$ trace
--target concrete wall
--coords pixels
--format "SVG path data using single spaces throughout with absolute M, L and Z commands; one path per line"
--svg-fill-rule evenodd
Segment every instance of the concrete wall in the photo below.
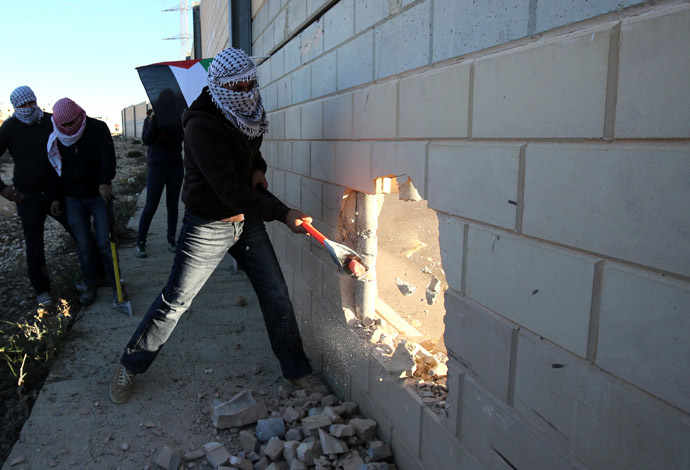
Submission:
M 150 104 L 147 102 L 143 102 L 138 104 L 132 105 L 122 109 L 121 113 L 122 125 L 122 134 L 124 137 L 135 138 L 141 138 L 144 120 L 145 120 L 147 110 L 151 108 Z
M 375 192 L 374 178 L 388 174 L 408 174 L 439 217 L 442 259 L 448 282 L 445 342 L 450 356 L 448 417 L 442 419 L 424 407 L 415 394 L 392 379 L 383 362 L 368 351 L 344 324 L 342 307 L 354 286 L 336 275 L 324 253 L 306 237 L 294 237 L 278 223 L 268 227 L 291 289 L 308 352 L 342 395 L 357 401 L 365 413 L 378 421 L 381 436 L 392 444 L 398 466 L 403 469 L 546 468 L 690 468 L 690 344 L 684 332 L 690 331 L 690 71 L 690 5 L 684 1 L 639 1 L 423 0 L 269 0 L 254 3 L 253 55 L 271 55 L 259 67 L 263 98 L 271 124 L 263 149 L 272 191 L 289 204 L 311 214 L 327 236 L 335 236 L 344 191 Z

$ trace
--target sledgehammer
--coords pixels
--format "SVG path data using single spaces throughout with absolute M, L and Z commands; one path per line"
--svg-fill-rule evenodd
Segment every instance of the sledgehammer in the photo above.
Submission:
M 322 245 L 336 265 L 340 273 L 353 277 L 358 280 L 363 279 L 368 272 L 368 268 L 359 254 L 347 246 L 331 241 L 309 223 L 304 221 L 302 225 L 312 237 Z M 257 184 L 256 189 L 265 195 L 275 198 L 275 196 L 260 184 Z

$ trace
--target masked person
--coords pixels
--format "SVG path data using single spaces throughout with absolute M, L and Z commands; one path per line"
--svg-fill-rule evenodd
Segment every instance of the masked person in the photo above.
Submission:
M 267 166 L 260 153 L 262 138 L 268 126 L 258 87 L 256 66 L 242 50 L 230 48 L 217 54 L 209 67 L 207 86 L 183 114 L 185 178 L 182 191 L 185 213 L 172 269 L 166 286 L 150 307 L 125 349 L 110 387 L 111 401 L 122 404 L 131 396 L 134 375 L 143 373 L 148 369 L 174 329 L 179 319 L 228 251 L 245 271 L 257 295 L 273 351 L 279 361 L 283 375 L 292 385 L 310 390 L 325 389 L 311 374 L 311 368 L 304 352 L 288 290 L 263 222 L 275 220 L 285 223 L 294 233 L 305 233 L 302 222 L 311 222 L 311 218 L 254 189 L 259 184 L 267 187 L 265 173 Z
M 15 110 L 14 114 L 4 122 L 0 128 L 0 156 L 8 149 L 14 163 L 13 185 L 7 185 L 0 179 L 0 194 L 7 199 L 16 203 L 18 215 L 21 221 L 25 240 L 28 276 L 39 304 L 48 305 L 52 304 L 51 289 L 46 263 L 44 245 L 44 226 L 47 215 L 51 215 L 71 233 L 65 216 L 60 207 L 60 183 L 46 156 L 46 143 L 52 131 L 51 114 L 45 113 L 38 107 L 35 95 L 29 86 L 20 86 L 11 93 L 10 100 Z
M 111 219 L 111 182 L 115 174 L 115 153 L 113 141 L 108 126 L 102 121 L 88 117 L 83 109 L 69 98 L 62 98 L 55 103 L 52 116 L 53 130 L 47 142 L 48 158 L 56 173 L 60 175 L 66 200 L 67 219 L 75 237 L 79 262 L 86 287 L 80 298 L 80 302 L 85 305 L 91 305 L 96 299 L 98 280 L 96 256 L 100 256 L 105 270 L 106 281 L 113 287 L 115 282 L 109 238 Z M 93 247 L 94 240 L 91 234 L 92 218 L 97 249 Z
M 147 157 L 148 165 L 146 202 L 140 217 L 137 237 L 136 256 L 143 259 L 147 256 L 146 247 L 147 234 L 153 217 L 156 211 L 164 188 L 166 192 L 167 226 L 168 251 L 175 252 L 175 237 L 178 218 L 178 204 L 184 173 L 182 153 L 183 130 L 180 122 L 159 127 L 154 111 L 150 109 L 143 125 L 142 140 L 148 147 Z

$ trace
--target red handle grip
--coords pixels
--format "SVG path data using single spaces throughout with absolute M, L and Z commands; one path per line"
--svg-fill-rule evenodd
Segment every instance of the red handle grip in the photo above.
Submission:
M 326 237 L 316 229 L 309 223 L 307 222 L 303 222 L 302 225 L 307 231 L 310 235 L 314 237 L 318 242 L 325 246 L 324 240 L 326 240 Z

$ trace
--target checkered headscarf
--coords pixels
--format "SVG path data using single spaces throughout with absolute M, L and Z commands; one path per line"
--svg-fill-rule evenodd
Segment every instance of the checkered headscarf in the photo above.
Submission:
M 268 125 L 258 86 L 257 67 L 244 51 L 233 48 L 228 48 L 217 54 L 209 67 L 207 80 L 212 100 L 222 111 L 224 115 L 233 125 L 250 138 L 258 137 L 267 131 Z M 247 92 L 235 92 L 221 87 L 226 84 L 234 85 L 240 82 L 251 80 L 257 81 L 255 87 Z
M 43 111 L 36 105 L 26 108 L 20 108 L 20 106 L 32 101 L 36 101 L 36 97 L 31 88 L 27 86 L 21 86 L 13 90 L 10 96 L 11 103 L 15 109 L 14 117 L 15 117 L 22 122 L 29 125 L 39 122 L 43 115 Z
M 58 174 L 61 175 L 62 163 L 61 155 L 59 151 L 58 140 L 64 145 L 69 147 L 78 141 L 84 133 L 86 122 L 86 113 L 81 107 L 69 98 L 63 98 L 54 103 L 52 120 L 53 126 L 53 131 L 50 135 L 47 144 L 48 158 L 51 164 Z M 74 123 L 68 127 L 64 127 L 62 124 L 68 123 L 76 118 Z

